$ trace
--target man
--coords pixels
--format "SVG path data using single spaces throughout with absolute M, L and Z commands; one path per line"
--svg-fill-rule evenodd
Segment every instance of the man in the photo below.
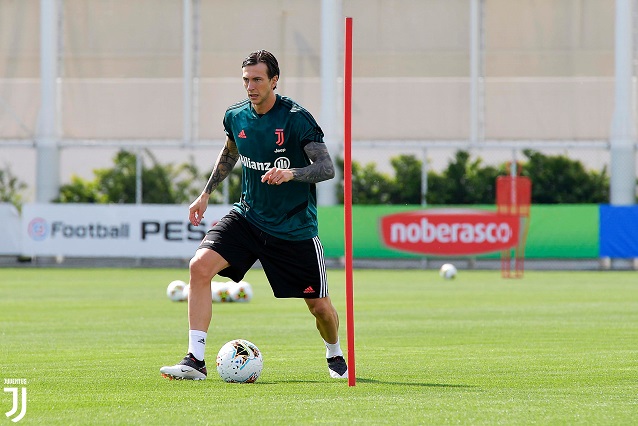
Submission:
M 189 331 L 188 354 L 179 364 L 160 368 L 160 372 L 166 378 L 201 380 L 206 379 L 205 345 L 212 314 L 211 279 L 218 274 L 239 282 L 256 261 L 260 261 L 276 298 L 303 298 L 316 321 L 316 326 L 325 344 L 329 373 L 332 378 L 347 378 L 347 366 L 340 347 L 338 334 L 339 318 L 329 296 L 322 247 L 318 234 L 315 184 L 334 177 L 334 166 L 323 140 L 323 132 L 310 113 L 290 99 L 274 93 L 279 77 L 279 68 L 276 58 L 269 52 L 260 50 L 250 54 L 242 63 L 243 82 L 249 98 L 228 108 L 223 121 L 227 138 L 203 192 L 189 207 L 189 221 L 196 226 L 201 223 L 212 191 L 227 177 L 238 160 L 242 163 L 242 195 L 231 211 L 210 229 L 190 262 L 190 292 L 188 301 Z

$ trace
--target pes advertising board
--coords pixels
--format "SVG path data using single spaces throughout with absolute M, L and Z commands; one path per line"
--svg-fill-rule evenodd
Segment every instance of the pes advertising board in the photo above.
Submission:
M 6 203 L 0 203 L 0 255 L 16 255 L 21 253 L 21 244 L 19 231 L 20 227 L 21 219 L 19 212 L 12 204 Z
M 193 226 L 188 220 L 188 207 L 183 205 L 109 205 L 87 204 L 26 204 L 23 209 L 22 230 L 22 250 L 25 255 L 38 256 L 117 257 L 143 257 L 188 258 L 193 255 L 209 227 L 229 211 L 229 206 L 209 206 L 206 212 L 204 222 L 199 226 Z

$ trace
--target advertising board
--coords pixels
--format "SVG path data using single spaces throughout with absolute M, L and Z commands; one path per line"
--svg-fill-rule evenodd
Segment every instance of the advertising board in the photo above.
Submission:
M 9 203 L 0 203 L 0 255 L 17 255 L 21 253 L 20 225 L 21 221 L 20 215 L 16 207 Z
M 205 215 L 205 225 L 194 227 L 188 223 L 188 205 L 178 205 L 30 204 L 26 204 L 21 217 L 13 207 L 3 215 L 9 220 L 2 224 L 4 238 L 0 248 L 8 247 L 4 253 L 31 256 L 128 257 L 153 257 L 187 259 L 192 256 L 207 229 L 231 209 L 228 205 L 210 205 Z M 431 212 L 450 210 L 437 208 L 423 209 L 419 206 L 353 206 L 354 258 L 375 258 L 396 259 L 429 256 L 455 256 L 459 246 L 469 257 L 486 247 L 498 251 L 475 256 L 492 258 L 499 256 L 498 245 L 514 244 L 520 232 L 516 232 L 516 223 L 511 223 L 511 235 L 505 223 L 493 222 L 494 206 L 476 206 L 469 217 L 457 214 L 451 222 L 441 222 L 445 217 Z M 531 207 L 530 224 L 525 257 L 529 259 L 568 258 L 595 258 L 599 256 L 599 239 L 604 240 L 600 255 L 633 255 L 634 251 L 610 249 L 612 242 L 627 236 L 627 229 L 634 229 L 638 219 L 616 226 L 617 216 L 607 216 L 605 209 L 601 210 L 603 231 L 599 237 L 599 205 L 549 205 Z M 327 259 L 341 257 L 344 253 L 344 222 L 342 206 L 319 207 L 319 233 Z M 466 241 L 445 255 L 445 250 L 451 250 L 450 240 Z M 432 250 L 437 243 L 438 254 L 433 254 Z M 618 231 L 610 234 L 609 225 Z M 637 217 L 632 210 L 631 218 Z M 389 227 L 384 232 L 384 223 Z M 430 212 L 423 217 L 422 212 Z
M 28 204 L 23 207 L 21 233 L 23 254 L 30 256 L 56 256 L 60 255 L 86 257 L 143 257 L 188 258 L 193 255 L 209 227 L 229 211 L 230 206 L 211 205 L 206 212 L 205 222 L 196 227 L 188 222 L 188 205 L 109 205 L 87 204 Z
M 483 210 L 463 209 L 429 209 L 391 214 L 381 218 L 381 232 L 384 244 L 391 248 L 408 252 L 438 255 L 473 255 L 493 252 L 515 247 L 519 240 L 519 228 L 520 220 L 518 216 L 500 214 Z
M 529 230 L 525 244 L 525 259 L 590 259 L 599 257 L 599 206 L 595 204 L 586 205 L 531 205 Z M 383 218 L 397 214 L 401 215 L 412 212 L 437 210 L 442 207 L 435 207 L 424 209 L 420 206 L 392 205 L 354 205 L 353 210 L 353 253 L 355 258 L 366 258 L 401 259 L 429 257 L 437 255 L 397 249 L 384 242 L 382 222 Z M 344 220 L 342 207 L 319 207 L 319 235 L 323 244 L 326 257 L 341 257 L 344 252 Z M 428 240 L 428 225 L 435 224 L 428 218 L 425 232 L 418 229 L 420 222 L 410 228 L 411 234 L 405 234 L 406 238 L 416 238 L 424 236 Z M 471 206 L 471 210 L 477 210 L 488 213 L 495 213 L 496 206 Z M 492 253 L 478 254 L 477 258 L 498 258 L 501 254 L 497 251 Z M 445 241 L 447 231 L 445 226 L 436 232 L 442 232 Z
M 600 256 L 614 258 L 638 258 L 638 206 L 622 206 L 600 205 Z

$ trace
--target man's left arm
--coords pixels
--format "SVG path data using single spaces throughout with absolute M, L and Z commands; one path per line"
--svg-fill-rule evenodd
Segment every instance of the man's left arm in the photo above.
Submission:
M 315 183 L 331 179 L 335 176 L 335 172 L 334 165 L 325 143 L 311 142 L 304 147 L 304 150 L 312 162 L 311 164 L 305 167 L 291 169 L 293 176 L 292 180 L 310 183 Z
M 272 168 L 262 176 L 262 182 L 277 185 L 291 180 L 309 183 L 316 183 L 331 179 L 335 176 L 335 171 L 333 163 L 325 143 L 314 142 L 310 142 L 303 147 L 305 152 L 312 163 L 306 167 L 300 168 L 284 169 Z

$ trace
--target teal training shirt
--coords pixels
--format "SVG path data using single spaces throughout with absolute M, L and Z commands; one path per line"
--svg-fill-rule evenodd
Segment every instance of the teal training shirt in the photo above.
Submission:
M 311 163 L 304 150 L 304 146 L 311 142 L 323 143 L 323 132 L 309 112 L 289 98 L 276 95 L 276 103 L 266 114 L 259 116 L 254 110 L 248 99 L 229 107 L 225 114 L 223 122 L 226 133 L 237 145 L 242 166 L 242 191 L 241 200 L 234 204 L 234 208 L 250 222 L 260 229 L 279 238 L 287 240 L 300 240 L 314 238 L 318 233 L 315 184 L 291 181 L 278 185 L 271 185 L 261 182 L 262 175 L 272 167 L 285 169 L 306 167 Z

